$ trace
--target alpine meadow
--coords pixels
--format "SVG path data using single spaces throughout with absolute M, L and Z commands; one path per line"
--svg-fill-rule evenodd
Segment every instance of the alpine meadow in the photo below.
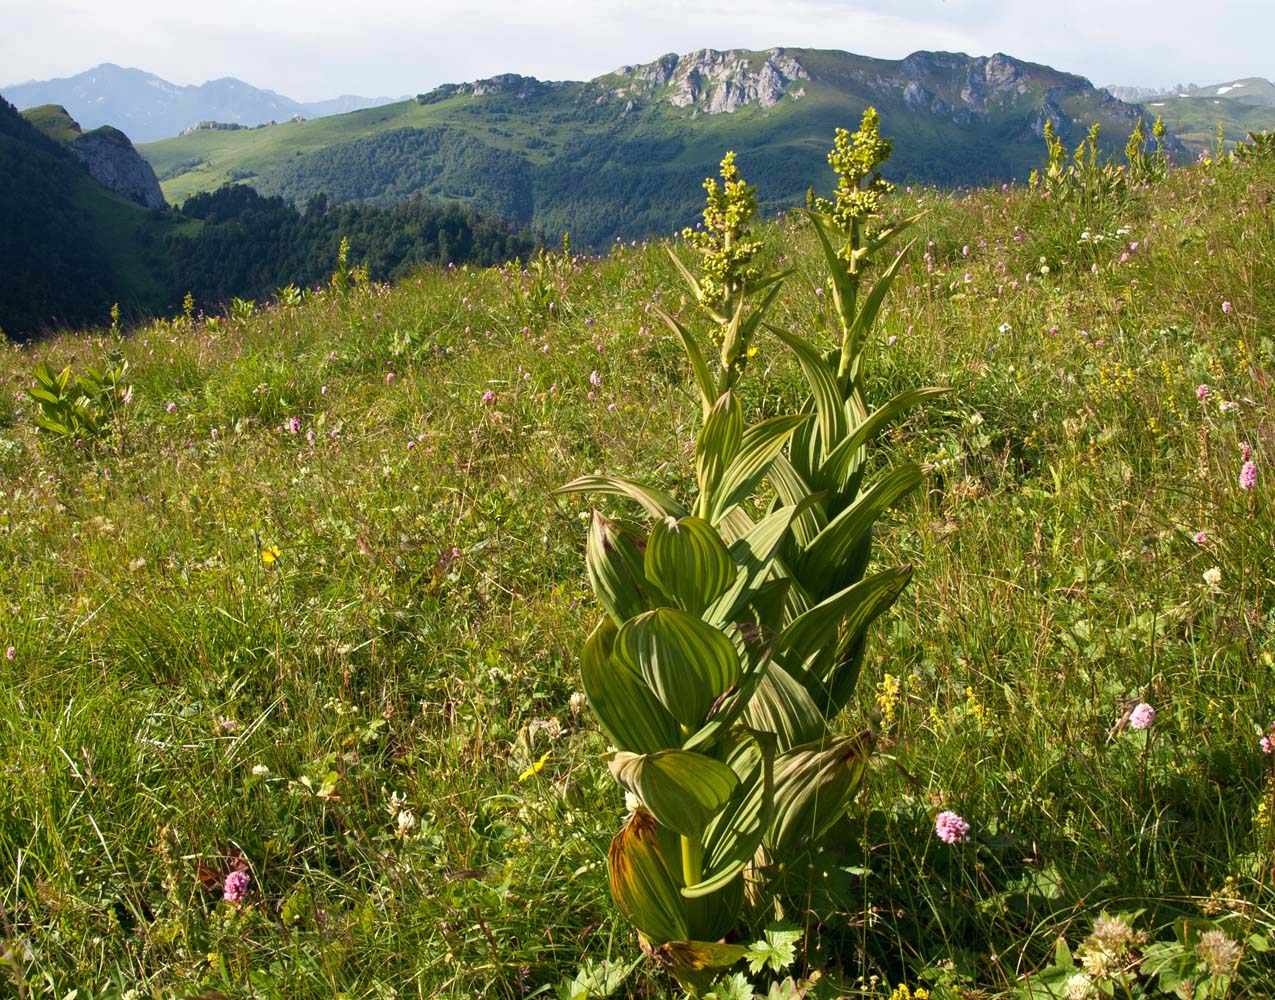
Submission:
M 592 125 L 611 110 L 589 87 L 503 78 L 484 119 L 452 84 L 407 102 L 285 126 L 202 128 L 141 148 L 180 213 L 90 190 L 70 148 L 90 137 L 61 106 L 0 113 L 0 152 L 56 195 L 48 224 L 85 245 L 55 273 L 30 265 L 30 317 L 70 281 L 77 323 L 144 258 L 163 302 L 192 274 L 206 293 L 149 320 L 116 306 L 107 322 L 7 345 L 0 373 L 0 996 L 65 1000 L 165 998 L 807 1000 L 1257 1000 L 1275 995 L 1275 524 L 1275 132 L 1194 136 L 1190 154 L 1165 120 L 1067 83 L 1072 123 L 1022 110 L 1004 154 L 1017 176 L 974 187 L 908 183 L 890 164 L 993 157 L 956 146 L 956 126 L 892 133 L 891 102 L 869 102 L 821 136 L 832 84 L 794 75 L 811 93 L 783 105 L 754 175 L 745 143 L 716 149 L 694 220 L 666 239 L 680 209 L 658 198 L 684 139 L 648 160 L 591 132 L 586 152 L 612 165 L 578 188 L 544 181 L 579 148 L 548 135 L 529 174 L 496 142 L 475 166 L 473 136 L 433 122 L 445 110 L 518 133 L 586 96 Z M 464 165 L 484 178 L 462 209 L 388 187 L 326 200 L 343 169 L 420 157 L 443 164 L 434 196 L 450 196 Z M 1027 105 L 1047 68 L 1010 61 L 992 67 Z M 609 217 L 601 180 L 640 177 L 641 203 Z M 623 127 L 672 130 L 673 115 L 653 98 Z M 741 106 L 698 134 L 703 147 L 762 113 Z M 87 233 L 112 212 L 128 239 Z M 562 235 L 581 206 L 588 239 Z M 826 71 L 831 55 L 794 49 Z

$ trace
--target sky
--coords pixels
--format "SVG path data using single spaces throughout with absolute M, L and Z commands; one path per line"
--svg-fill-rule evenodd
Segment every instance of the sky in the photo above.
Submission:
M 547 79 L 588 79 L 623 66 L 700 48 L 811 47 L 837 49 L 883 58 L 899 58 L 917 49 L 942 49 L 987 56 L 997 51 L 1085 76 L 1095 83 L 1169 87 L 1178 82 L 1208 84 L 1246 76 L 1275 77 L 1275 0 L 788 0 L 557 0 L 472 0 L 462 3 L 427 0 L 216 0 L 0 0 L 0 85 L 73 75 L 105 62 L 144 69 L 180 85 L 229 76 L 304 101 L 349 94 L 394 97 L 419 93 L 445 82 L 462 82 L 510 71 Z

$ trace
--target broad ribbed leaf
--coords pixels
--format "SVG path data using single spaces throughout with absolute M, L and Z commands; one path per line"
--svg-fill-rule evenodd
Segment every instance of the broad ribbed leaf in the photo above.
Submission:
M 793 507 L 817 495 L 815 490 L 806 482 L 784 456 L 780 455 L 774 460 L 769 471 L 770 479 L 781 501 L 785 506 Z M 815 504 L 808 507 L 792 524 L 792 531 L 799 548 L 803 549 L 809 545 L 826 524 L 819 506 Z
M 860 786 L 872 747 L 871 733 L 865 731 L 855 736 L 836 738 L 795 748 L 779 756 L 774 767 L 774 815 L 766 842 L 772 852 L 781 858 L 804 842 L 814 843 L 841 818 Z
M 850 586 L 822 602 L 790 623 L 779 638 L 784 663 L 805 665 L 813 657 L 825 650 L 837 651 L 892 605 L 911 578 L 913 569 L 909 564 L 877 573 Z
M 680 734 L 676 721 L 655 696 L 636 671 L 612 654 L 618 629 L 608 617 L 600 623 L 588 639 L 581 655 L 581 676 L 590 707 L 603 730 L 616 747 L 636 753 L 653 753 L 680 745 Z
M 675 941 L 666 943 L 654 950 L 654 956 L 660 965 L 667 968 L 684 986 L 687 972 L 702 972 L 708 970 L 728 969 L 744 958 L 748 950 L 747 946 L 704 941 Z
M 723 540 L 729 547 L 749 533 L 755 525 L 754 521 L 742 508 L 737 505 L 726 512 L 716 524 Z
M 838 386 L 835 368 L 825 360 L 817 349 L 800 337 L 779 327 L 767 326 L 770 330 L 794 351 L 811 389 L 824 453 L 842 439 L 847 431 L 843 397 Z
M 773 764 L 773 747 L 764 748 L 754 737 L 746 737 L 736 745 L 728 758 L 728 764 L 740 777 L 740 785 L 722 812 L 710 823 L 703 836 L 704 858 L 703 877 L 698 884 L 681 889 L 683 897 L 694 898 L 714 892 L 736 879 L 754 857 L 770 824 L 771 782 L 770 768 Z
M 821 472 L 823 485 L 827 488 L 842 491 L 848 487 L 851 474 L 859 463 L 858 456 L 861 449 L 873 440 L 880 431 L 905 415 L 908 411 L 927 399 L 948 393 L 949 389 L 937 387 L 928 387 L 901 392 L 857 425 L 852 432 L 832 449 Z
M 739 783 L 734 771 L 725 764 L 699 753 L 670 749 L 651 754 L 640 755 L 622 751 L 612 754 L 609 761 L 610 772 L 620 784 L 638 797 L 660 823 L 688 838 L 699 838 L 711 819 L 727 804 Z
M 704 619 L 711 624 L 721 626 L 736 622 L 743 616 L 754 594 L 767 575 L 793 518 L 800 508 L 796 507 L 785 507 L 771 513 L 756 525 L 742 538 L 730 546 L 729 553 L 733 563 L 739 568 L 732 584 L 703 614 Z
M 677 520 L 670 517 L 656 521 L 646 547 L 644 563 L 645 578 L 670 597 L 683 610 L 697 617 L 729 588 L 736 579 L 737 567 L 720 536 L 708 521 L 697 517 L 689 517 Z
M 837 253 L 842 248 L 834 243 L 830 233 L 837 233 L 837 225 L 827 214 L 806 210 L 800 210 L 811 220 L 825 257 L 827 269 L 833 280 L 833 290 L 834 308 L 843 326 L 848 326 L 853 317 L 850 315 L 853 305 L 855 282 L 846 269 L 846 264 Z M 839 241 L 844 244 L 844 236 Z
M 629 525 L 609 520 L 595 510 L 591 521 L 586 548 L 586 571 L 591 586 L 598 600 L 617 625 L 650 609 L 653 604 L 663 604 L 657 589 L 651 587 L 645 577 L 643 548 L 646 539 Z
M 749 704 L 758 685 L 765 676 L 775 650 L 774 633 L 749 625 L 731 628 L 737 654 L 744 666 L 738 680 L 724 697 L 715 704 L 707 721 L 683 742 L 682 749 L 707 754 L 725 738 Z
M 656 306 L 655 311 L 666 324 L 678 335 L 690 363 L 701 399 L 703 417 L 706 418 L 711 410 L 716 393 L 712 375 L 692 333 L 677 319 Z M 670 254 L 680 268 L 682 263 L 669 250 Z M 683 271 L 694 286 L 694 280 L 683 267 Z
M 904 257 L 912 246 L 910 242 L 899 252 L 889 266 L 875 281 L 870 292 L 860 307 L 851 327 L 849 340 L 852 354 L 857 355 L 864 337 L 871 329 L 884 298 L 898 273 Z
M 695 454 L 697 478 L 702 496 L 711 499 L 715 495 L 725 470 L 734 459 L 740 448 L 743 430 L 742 412 L 732 392 L 728 391 L 721 395 L 714 405 L 697 437 Z
M 699 727 L 715 701 L 740 679 L 740 665 L 734 646 L 724 634 L 704 622 L 677 609 L 660 608 L 624 623 L 616 636 L 614 656 L 637 671 L 668 711 L 684 726 Z
M 772 463 L 796 428 L 811 418 L 811 414 L 791 414 L 770 418 L 744 430 L 738 453 L 724 473 L 712 503 L 709 518 L 715 525 L 724 513 L 750 496 L 767 473 Z
M 869 257 L 875 259 L 879 251 L 890 242 L 901 234 L 905 230 L 925 216 L 928 211 L 923 211 L 903 219 L 877 232 L 872 239 L 868 240 L 865 244 Z
M 679 503 L 666 493 L 655 488 L 622 477 L 612 476 L 583 476 L 555 490 L 553 494 L 592 493 L 628 497 L 636 501 L 653 517 L 673 516 L 682 517 L 688 513 Z
M 803 683 L 777 663 L 772 663 L 753 694 L 743 715 L 744 722 L 752 729 L 773 734 L 781 752 L 818 738 L 826 732 L 827 722 L 814 698 Z
M 803 579 L 813 581 L 830 578 L 875 522 L 882 512 L 897 502 L 920 483 L 923 478 L 921 467 L 913 463 L 909 463 L 892 470 L 877 481 L 871 490 L 861 496 L 822 530 L 809 545 L 801 562 L 800 573 Z
M 645 809 L 638 809 L 612 841 L 609 851 L 609 873 L 612 895 L 620 909 L 654 945 L 688 938 L 687 906 L 680 896 L 678 886 L 670 872 L 660 848 L 657 822 Z

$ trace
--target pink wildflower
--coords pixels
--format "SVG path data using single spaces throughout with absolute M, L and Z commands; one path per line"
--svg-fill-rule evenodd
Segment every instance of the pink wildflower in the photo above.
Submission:
M 6 657 L 9 661 L 13 661 L 16 657 L 16 648 L 13 646 L 9 646 L 6 651 Z
M 1210 394 L 1211 390 L 1209 384 L 1200 384 L 1196 390 L 1197 400 L 1203 403 L 1206 401 Z
M 938 838 L 945 843 L 952 845 L 969 840 L 970 825 L 955 812 L 945 811 L 938 814 L 935 824 L 935 831 Z
M 177 408 L 176 404 L 172 402 L 168 402 L 165 407 L 166 412 L 173 413 Z
M 1149 703 L 1141 702 L 1131 711 L 1129 718 L 1129 725 L 1132 730 L 1147 730 L 1152 724 L 1156 714 L 1155 710 Z
M 589 378 L 590 384 L 595 387 L 601 387 L 602 379 L 598 371 L 595 370 L 591 372 Z
M 482 403 L 486 405 L 493 405 L 496 399 L 496 395 L 493 390 L 488 389 L 481 398 Z
M 395 374 L 392 372 L 387 372 L 386 377 L 386 383 L 389 384 L 393 382 L 395 378 Z
M 893 346 L 897 342 L 898 338 L 896 335 L 891 335 L 887 340 L 887 346 Z
M 594 391 L 589 391 L 587 394 L 587 400 L 591 402 L 595 400 L 596 397 Z
M 616 403 L 610 403 L 607 407 L 608 412 L 616 412 L 617 408 Z
M 1231 313 L 1232 309 L 1232 304 L 1228 301 L 1223 301 L 1221 306 L 1222 310 L 1225 314 Z
M 1240 458 L 1241 462 L 1248 462 L 1252 456 L 1252 446 L 1246 442 L 1241 444 L 1241 450 Z
M 1203 545 L 1207 543 L 1208 539 L 1207 531 L 1201 530 L 1194 535 L 1194 540 L 1197 545 Z
M 287 426 L 290 433 L 295 435 L 299 433 L 301 428 L 301 421 L 299 417 L 295 416 L 289 418 Z
M 1275 738 L 1270 734 L 1262 736 L 1259 741 L 1259 745 L 1264 754 L 1270 755 L 1275 754 Z M 1275 724 L 1272 724 L 1272 731 L 1275 732 Z
M 1251 461 L 1246 461 L 1242 466 L 1239 476 L 1239 484 L 1240 488 L 1246 491 L 1251 491 L 1255 489 L 1257 484 L 1257 469 L 1255 463 Z
M 316 439 L 316 434 L 314 430 L 307 431 L 306 439 L 308 444 L 313 445 Z
M 227 903 L 238 904 L 246 898 L 249 882 L 249 877 L 245 871 L 232 871 L 226 877 L 223 889 L 223 897 Z

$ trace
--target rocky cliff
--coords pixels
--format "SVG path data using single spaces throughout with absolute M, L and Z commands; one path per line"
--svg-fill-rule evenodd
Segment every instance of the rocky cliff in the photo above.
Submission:
M 792 82 L 811 78 L 806 69 L 783 49 L 774 48 L 762 53 L 702 49 L 683 55 L 669 54 L 649 64 L 622 67 L 612 75 L 624 81 L 611 92 L 616 96 L 630 99 L 657 99 L 678 108 L 688 108 L 710 114 L 732 113 L 744 106 L 754 104 L 764 108 L 778 104 L 786 95 L 798 100 L 804 94 L 799 87 L 789 90 Z
M 136 150 L 127 136 L 116 128 L 104 126 L 85 133 L 62 105 L 50 104 L 27 110 L 22 115 L 29 123 L 50 138 L 60 143 L 80 161 L 97 182 L 111 191 L 147 208 L 162 208 L 166 203 L 154 171 Z
M 85 166 L 92 177 L 106 188 L 147 208 L 163 208 L 166 202 L 153 169 L 138 153 L 126 135 L 110 126 L 105 126 L 82 134 L 67 144 L 69 149 Z

